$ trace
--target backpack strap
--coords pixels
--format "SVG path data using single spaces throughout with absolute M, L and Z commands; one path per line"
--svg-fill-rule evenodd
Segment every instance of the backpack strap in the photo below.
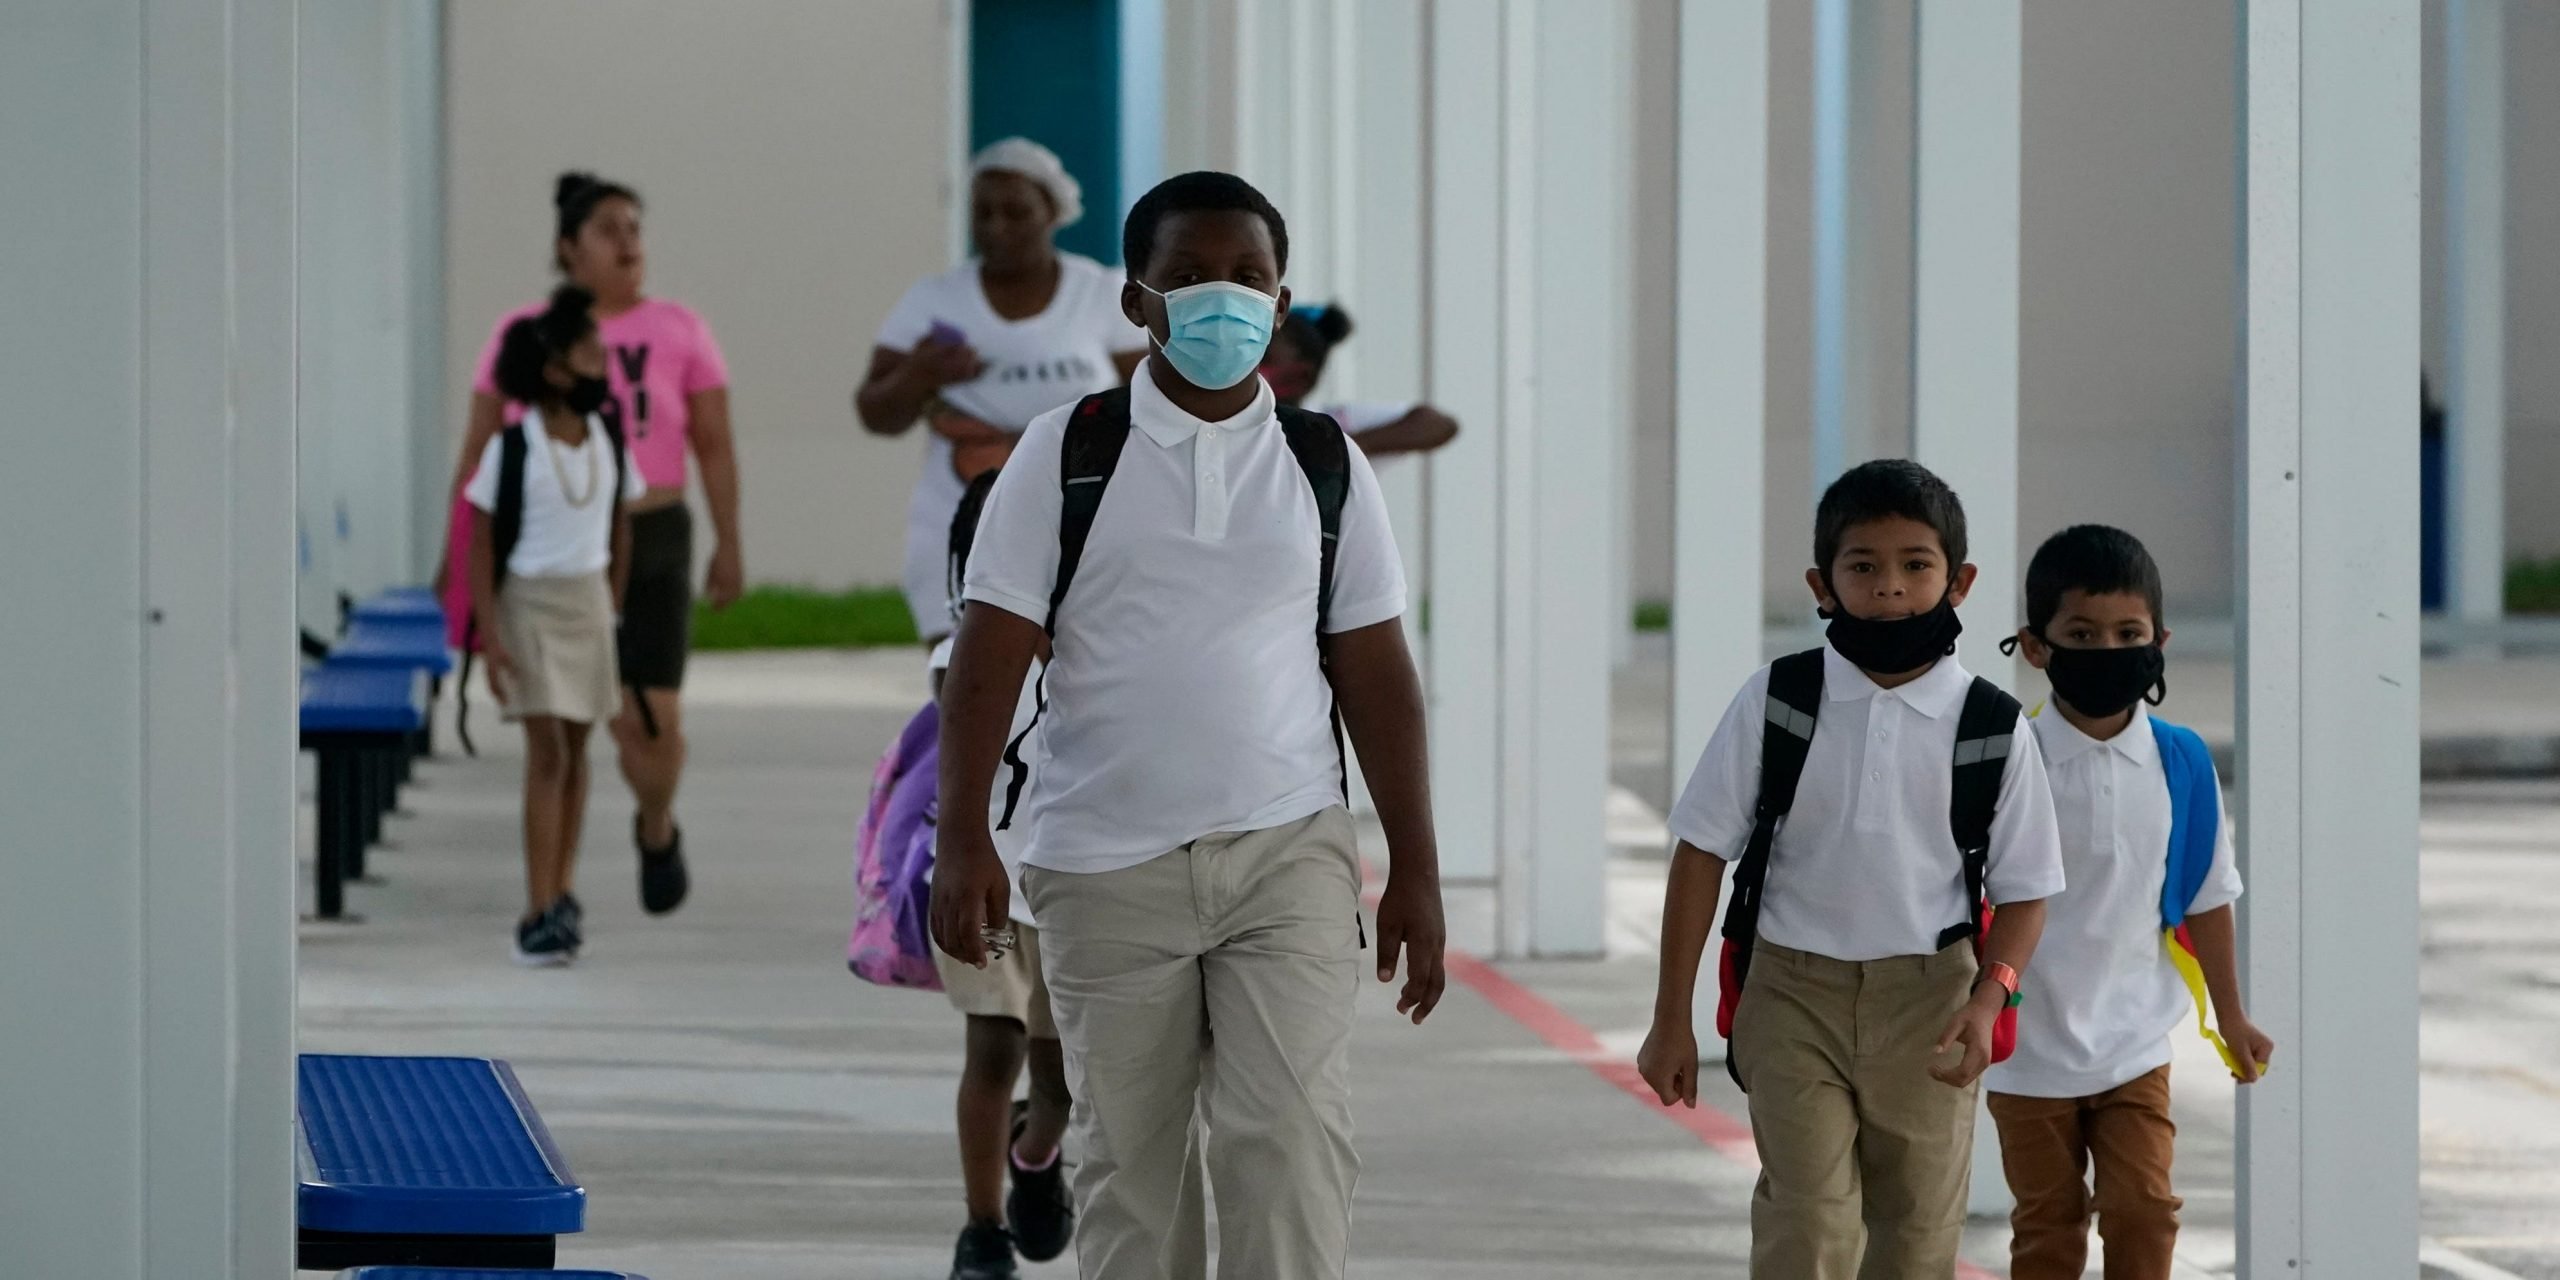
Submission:
M 2194 730 L 2154 717 L 2149 718 L 2171 801 L 2171 824 L 2161 909 L 2163 928 L 2179 928 L 2209 873 L 2219 839 L 2221 816 L 2219 785 L 2208 747 Z
M 1941 949 L 1980 933 L 1991 829 L 2021 710 L 2017 700 L 1985 678 L 1976 676 L 1967 691 L 1960 716 L 1955 743 L 1950 827 L 1963 862 L 1965 918 L 1941 933 L 1938 944 Z
M 1074 578 L 1105 492 L 1131 430 L 1130 393 L 1125 386 L 1084 397 L 1070 415 L 1062 431 L 1061 452 L 1062 503 L 1059 527 L 1059 556 L 1046 627 L 1054 638 L 1058 610 Z
M 521 422 L 504 427 L 499 436 L 499 468 L 495 507 L 491 512 L 491 547 L 493 587 L 502 587 L 508 577 L 508 564 L 521 532 L 524 507 L 524 490 L 529 441 Z M 457 687 L 457 734 L 468 756 L 477 758 L 476 746 L 470 734 L 468 689 L 483 623 L 475 612 L 465 621 L 463 663 Z
M 1334 589 L 1335 564 L 1343 514 L 1351 484 L 1348 436 L 1331 416 L 1281 404 L 1275 410 L 1286 441 L 1311 488 L 1317 505 L 1320 531 L 1319 581 L 1317 625 L 1320 636 L 1329 617 Z
M 1059 556 L 1045 629 L 1054 639 L 1059 611 L 1078 568 L 1105 492 L 1131 430 L 1129 390 L 1124 386 L 1084 397 L 1066 419 L 1061 438 L 1061 507 L 1058 536 Z M 1029 767 L 1021 752 L 1046 711 L 1046 669 L 1040 677 L 1033 717 L 1008 744 L 1002 759 L 1009 772 L 1004 808 L 995 829 L 1010 830 L 1029 778 Z
M 1824 686 L 1824 649 L 1817 648 L 1777 658 L 1769 668 L 1762 733 L 1760 777 L 1752 828 L 1735 869 L 1723 929 L 1728 983 L 1737 994 L 1747 977 L 1775 834 L 1791 809 L 1816 727 Z M 1727 1071 L 1740 1086 L 1739 1070 L 1728 1053 Z

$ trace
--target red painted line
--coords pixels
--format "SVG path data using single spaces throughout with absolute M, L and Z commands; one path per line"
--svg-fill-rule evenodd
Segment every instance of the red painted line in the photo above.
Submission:
M 1748 1171 L 1761 1168 L 1749 1123 L 1710 1105 L 1664 1107 L 1650 1084 L 1646 1083 L 1630 1058 L 1609 1051 L 1596 1034 L 1550 1002 L 1475 955 L 1453 947 L 1444 952 L 1445 971 L 1506 1016 L 1607 1083 L 1693 1134 L 1713 1151 Z M 1959 1280 L 2001 1280 L 1996 1274 L 1959 1258 L 1956 1270 Z M 1373 880 L 1365 897 L 1374 909 L 1377 885 Z

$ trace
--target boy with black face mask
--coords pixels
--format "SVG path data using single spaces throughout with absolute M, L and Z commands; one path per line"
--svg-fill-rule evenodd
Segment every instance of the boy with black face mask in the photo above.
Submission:
M 1668 823 L 1679 842 L 1667 886 L 1657 1003 L 1638 1068 L 1665 1104 L 1697 1105 L 1699 1052 L 1692 1025 L 1695 981 L 1727 861 L 1739 859 L 1723 957 L 1719 1028 L 1730 1035 L 1729 1070 L 1746 1090 L 1763 1171 L 1753 1201 L 1752 1275 L 1759 1280 L 1950 1276 L 1957 1260 L 1980 1075 L 2006 1046 L 2002 1025 L 2043 925 L 2043 899 L 2064 885 L 2055 820 L 2040 757 L 2014 700 L 1964 671 L 1951 655 L 1960 626 L 1954 612 L 1974 581 L 1960 502 L 1938 477 L 1910 461 L 1884 460 L 1848 471 L 1821 498 L 1809 586 L 1829 624 L 1828 645 L 1755 672 L 1730 704 Z M 1979 922 L 1985 900 L 2000 908 L 1985 934 Z
M 2118 528 L 2084 524 L 2054 535 L 2032 558 L 2024 582 L 2028 622 L 2011 642 L 2052 682 L 2053 705 L 2033 719 L 2065 837 L 2063 855 L 2070 888 L 2053 901 L 2039 958 L 2040 999 L 2022 1008 L 2019 1051 L 1985 1079 L 2013 1194 L 2012 1274 L 2020 1280 L 2076 1280 L 2083 1272 L 2092 1215 L 2105 1242 L 2107 1280 L 2167 1280 L 2182 1202 L 2169 1189 L 2174 1129 L 2168 1110 L 2169 1034 L 2202 999 L 2190 987 L 2209 987 L 2227 1066 L 2244 1085 L 2258 1079 L 2275 1047 L 2243 1011 L 2237 975 L 2232 904 L 2241 893 L 2209 754 L 2193 732 L 2151 717 L 2145 705 L 2165 693 L 2160 573 L 2141 542 Z M 2094 1165 L 2094 1196 L 2083 1174 Z M 2161 937 L 2182 922 L 2184 936 Z

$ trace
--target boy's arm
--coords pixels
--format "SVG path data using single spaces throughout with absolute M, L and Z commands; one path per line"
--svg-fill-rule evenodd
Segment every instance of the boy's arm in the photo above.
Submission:
M 989 959 L 981 929 L 1000 926 L 1010 915 L 1010 884 L 994 846 L 988 818 L 992 788 L 1031 658 L 1045 637 L 1042 625 L 994 605 L 972 601 L 963 612 L 940 695 L 938 824 L 931 899 L 931 930 L 936 944 L 956 959 L 983 968 Z
M 1444 952 L 1446 935 L 1430 801 L 1424 700 L 1399 618 L 1324 637 L 1327 667 L 1346 730 L 1359 757 L 1386 836 L 1391 870 L 1378 910 L 1380 982 L 1393 980 L 1400 953 L 1410 962 L 1397 1009 L 1419 1024 L 1429 1016 L 1445 991 Z
M 2227 904 L 2186 917 L 2186 927 L 2205 977 L 2218 1029 L 2239 1065 L 2234 1076 L 2241 1084 L 2254 1083 L 2263 1073 L 2276 1047 L 2273 1039 L 2247 1018 L 2237 969 L 2235 907 Z
M 2008 989 L 1989 975 L 1990 964 L 2004 964 L 2019 974 L 2022 981 L 2046 922 L 2046 902 L 2038 899 L 1999 905 L 1982 946 L 1984 970 L 1977 978 L 1970 997 L 1941 1034 L 1933 1052 L 1940 1056 L 1961 1045 L 1962 1055 L 1953 1062 L 1932 1062 L 1929 1074 L 1950 1086 L 1963 1087 L 1973 1083 L 1991 1064 L 1993 1026 L 2008 1000 Z
M 1677 845 L 1669 872 L 1660 940 L 1657 990 L 1652 1027 L 1638 1056 L 1639 1071 L 1666 1106 L 1678 1103 L 1696 1108 L 1699 1058 L 1693 1024 L 1696 977 L 1718 908 L 1725 861 L 1684 840 Z

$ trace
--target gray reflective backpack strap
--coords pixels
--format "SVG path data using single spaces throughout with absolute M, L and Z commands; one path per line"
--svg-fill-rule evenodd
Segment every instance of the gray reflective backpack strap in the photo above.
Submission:
M 1823 696 L 1824 649 L 1817 648 L 1780 657 L 1770 665 L 1762 730 L 1760 779 L 1752 829 L 1735 867 L 1722 933 L 1727 942 L 1735 982 L 1747 978 L 1776 830 L 1790 812 L 1807 758 Z M 1737 1086 L 1742 1085 L 1731 1053 L 1727 1054 L 1727 1069 Z
M 1045 629 L 1054 639 L 1060 609 L 1076 573 L 1104 495 L 1131 429 L 1129 390 L 1125 386 L 1084 397 L 1070 413 L 1061 433 L 1059 556 Z M 1029 736 L 1036 729 L 1047 707 L 1044 669 L 1032 719 L 1008 744 L 1002 759 L 1009 772 L 1004 808 L 995 829 L 1010 829 L 1029 779 L 1028 765 L 1022 753 Z
M 1941 948 L 1979 933 L 1991 830 L 2021 710 L 2017 700 L 1988 680 L 1976 676 L 1968 689 L 1960 715 L 1953 758 L 1951 830 L 1963 864 L 1966 918 L 1942 932 L 1938 941 Z

